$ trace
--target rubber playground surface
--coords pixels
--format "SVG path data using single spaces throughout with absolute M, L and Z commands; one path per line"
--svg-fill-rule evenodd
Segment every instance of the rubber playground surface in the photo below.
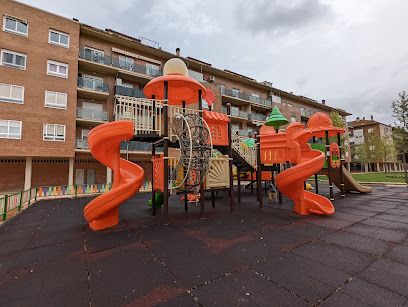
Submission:
M 408 190 L 404 188 L 374 187 L 372 195 L 348 194 L 344 200 L 335 192 L 335 214 L 331 216 L 301 216 L 293 212 L 293 202 L 284 197 L 284 205 L 268 202 L 264 193 L 264 208 L 260 209 L 255 194 L 243 189 L 241 205 L 236 205 L 236 214 L 229 214 L 228 192 L 222 190 L 216 200 L 216 208 L 211 208 L 210 192 L 206 198 L 206 219 L 200 219 L 200 207 L 191 203 L 189 213 L 184 213 L 184 203 L 179 196 L 171 196 L 169 206 L 171 222 L 168 226 L 161 225 L 160 209 L 157 217 L 151 217 L 151 208 L 146 205 L 152 193 L 138 193 L 120 207 L 120 224 L 114 227 L 97 232 L 90 230 L 81 212 L 91 198 L 41 200 L 0 227 L 0 306 L 231 306 L 408 306 Z M 328 185 L 318 187 L 322 195 L 328 196 Z

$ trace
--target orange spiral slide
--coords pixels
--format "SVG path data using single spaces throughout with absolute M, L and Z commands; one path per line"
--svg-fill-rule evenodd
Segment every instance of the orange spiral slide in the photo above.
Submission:
M 87 138 L 89 147 L 94 158 L 106 166 L 112 169 L 114 173 L 114 177 L 112 190 L 101 195 L 89 203 L 84 209 L 84 215 L 90 226 L 93 230 L 98 230 L 107 228 L 118 224 L 119 214 L 119 205 L 128 199 L 138 191 L 143 184 L 144 172 L 143 168 L 120 157 L 120 142 L 131 139 L 134 134 L 132 121 L 118 121 L 101 125 L 91 130 Z
M 285 195 L 294 201 L 295 211 L 303 215 L 306 215 L 311 213 L 322 214 L 327 214 L 329 215 L 334 213 L 334 207 L 330 200 L 325 197 L 304 190 L 304 182 L 311 176 L 321 170 L 324 164 L 325 154 L 320 151 L 308 149 L 303 149 L 301 152 L 301 163 L 284 171 L 276 176 L 276 180 L 277 188 Z

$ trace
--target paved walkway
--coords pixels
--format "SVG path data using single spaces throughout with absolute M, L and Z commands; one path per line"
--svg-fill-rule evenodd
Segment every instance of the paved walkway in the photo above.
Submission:
M 255 196 L 246 191 L 234 215 L 229 214 L 227 192 L 220 192 L 215 209 L 211 208 L 210 200 L 206 201 L 206 219 L 199 219 L 199 207 L 190 204 L 190 213 L 183 213 L 184 203 L 176 196 L 171 198 L 171 225 L 160 226 L 160 216 L 152 218 L 147 203 L 150 193 L 138 194 L 120 207 L 120 224 L 114 228 L 97 232 L 90 230 L 82 215 L 83 208 L 91 198 L 59 199 L 38 202 L 0 227 L 0 306 L 213 306 L 310 306 L 314 305 L 333 306 L 408 306 L 408 189 L 376 187 L 370 195 L 348 195 L 344 200 L 336 193 L 336 213 L 331 216 L 303 216 L 293 213 L 291 202 L 285 198 L 283 206 L 265 201 L 264 209 L 259 209 Z M 327 186 L 321 186 L 322 194 L 328 195 Z

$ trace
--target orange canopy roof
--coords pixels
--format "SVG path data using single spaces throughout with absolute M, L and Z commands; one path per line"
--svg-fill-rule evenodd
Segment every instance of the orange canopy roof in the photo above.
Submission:
M 164 81 L 168 81 L 168 99 L 170 105 L 182 105 L 182 101 L 185 101 L 186 105 L 191 104 L 198 102 L 199 95 L 198 94 L 200 89 L 202 92 L 202 98 L 205 98 L 206 94 L 206 90 L 204 86 L 200 83 L 192 78 L 177 74 L 171 74 L 159 77 L 152 80 L 145 86 L 143 91 L 146 96 L 151 99 L 155 95 L 155 99 L 162 100 L 164 99 Z
M 332 122 L 329 115 L 326 114 L 321 112 L 320 112 L 313 114 L 310 118 L 307 123 L 307 130 L 311 131 L 313 136 L 320 138 L 326 137 L 325 132 L 328 131 L 328 136 L 330 137 L 338 135 L 336 134 L 338 133 L 342 134 L 345 132 L 345 128 L 335 127 L 332 126 Z
M 203 114 L 203 118 L 206 120 L 210 119 L 211 120 L 215 120 L 228 122 L 230 121 L 227 115 L 227 114 L 220 113 L 216 112 L 208 111 L 204 111 Z

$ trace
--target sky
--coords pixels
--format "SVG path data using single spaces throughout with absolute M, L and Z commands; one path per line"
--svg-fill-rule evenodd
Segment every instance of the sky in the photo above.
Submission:
M 364 117 L 368 120 L 372 114 L 375 120 L 391 125 L 396 121 L 392 114 L 391 102 L 398 99 L 398 93 L 408 89 L 408 43 L 404 30 L 408 28 L 408 1 L 404 0 L 210 0 L 203 1 L 189 0 L 123 0 L 119 1 L 109 0 L 19 0 L 25 3 L 70 18 L 76 18 L 82 23 L 102 29 L 112 29 L 136 38 L 142 37 L 157 42 L 164 50 L 174 53 L 178 46 L 183 57 L 192 57 L 206 62 L 219 69 L 227 69 L 260 81 L 269 81 L 273 83 L 273 87 L 320 101 L 325 98 L 327 105 L 345 110 L 354 115 L 347 117 L 348 121 Z M 146 40 L 141 41 L 147 44 L 153 44 Z

